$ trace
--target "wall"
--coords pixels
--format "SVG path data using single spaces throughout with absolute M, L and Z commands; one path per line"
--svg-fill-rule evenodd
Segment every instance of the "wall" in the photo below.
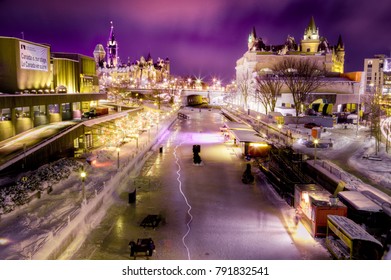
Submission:
M 32 128 L 33 126 L 32 119 L 27 117 L 23 118 L 17 118 L 16 121 L 16 125 L 15 130 L 16 134 L 18 134 L 28 130 Z
M 13 136 L 13 126 L 11 121 L 0 121 L 0 141 L 2 141 Z
M 51 79 L 51 74 L 49 70 L 47 71 L 23 69 L 21 67 L 19 44 L 19 42 L 44 48 L 47 50 L 47 62 L 50 67 L 50 48 L 47 46 L 34 43 L 16 38 L 6 37 L 0 37 L 0 92 L 10 93 L 14 93 L 17 91 L 22 91 L 26 89 L 44 89 L 50 87 Z

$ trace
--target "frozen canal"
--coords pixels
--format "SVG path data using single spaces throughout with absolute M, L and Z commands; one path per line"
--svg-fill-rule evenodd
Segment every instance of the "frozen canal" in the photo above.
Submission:
M 162 151 L 156 150 L 147 161 L 138 175 L 129 179 L 136 186 L 137 194 L 136 203 L 128 204 L 128 192 L 118 193 L 117 203 L 109 209 L 101 224 L 91 231 L 86 240 L 77 252 L 66 257 L 73 259 L 123 259 L 129 259 L 128 241 L 149 237 L 155 241 L 156 251 L 150 259 L 163 260 L 210 259 L 217 260 L 232 259 L 250 260 L 263 259 L 270 260 L 331 259 L 330 255 L 322 245 L 323 239 L 313 239 L 299 222 L 298 226 L 294 222 L 294 210 L 275 194 L 272 188 L 265 181 L 260 173 L 253 166 L 253 171 L 256 175 L 256 182 L 252 185 L 246 185 L 241 182 L 241 177 L 246 165 L 238 147 L 234 147 L 232 142 L 224 142 L 224 138 L 219 129 L 225 121 L 219 110 L 195 110 L 183 109 L 184 113 L 191 117 L 187 120 L 179 120 L 171 127 L 171 131 L 161 143 Z M 162 214 L 163 220 L 156 229 L 139 227 L 140 222 L 148 214 Z M 200 145 L 202 165 L 194 165 L 192 148 L 194 144 Z M 146 259 L 141 254 L 137 259 Z

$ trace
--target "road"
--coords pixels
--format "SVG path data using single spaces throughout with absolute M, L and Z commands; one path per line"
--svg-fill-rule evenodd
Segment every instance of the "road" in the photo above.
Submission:
M 151 259 L 162 260 L 202 259 L 219 260 L 231 259 L 254 260 L 261 259 L 272 260 L 331 259 L 330 255 L 322 244 L 323 239 L 313 239 L 303 227 L 294 223 L 294 211 L 279 198 L 263 178 L 262 174 L 253 167 L 253 171 L 256 176 L 256 184 L 244 185 L 241 181 L 241 175 L 245 169 L 246 163 L 240 154 L 239 148 L 234 146 L 232 142 L 225 142 L 219 130 L 225 120 L 218 110 L 191 110 L 187 109 L 182 112 L 190 116 L 190 120 L 178 120 L 162 143 L 162 152 L 157 151 L 152 154 L 138 174 L 129 175 L 137 191 L 136 203 L 128 203 L 128 192 L 118 193 L 117 202 L 109 209 L 101 224 L 94 228 L 78 250 L 64 258 L 77 259 L 89 259 L 122 260 L 130 259 L 128 241 L 140 238 L 152 237 L 157 248 Z M 139 227 L 141 221 L 147 214 L 160 214 L 164 219 L 156 229 Z M 193 165 L 192 147 L 195 143 L 201 146 L 202 165 Z M 146 259 L 141 254 L 137 259 Z

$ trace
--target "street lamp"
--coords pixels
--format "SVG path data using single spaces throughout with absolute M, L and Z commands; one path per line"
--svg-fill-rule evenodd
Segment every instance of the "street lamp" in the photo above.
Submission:
M 119 168 L 120 164 L 119 159 L 119 155 L 120 149 L 118 146 L 116 150 L 117 152 L 117 171 Z
M 314 144 L 314 150 L 315 148 L 314 153 L 314 165 L 316 165 L 316 161 L 317 153 L 316 155 L 317 149 L 317 145 L 319 142 L 319 141 L 316 137 L 316 140 L 315 138 L 313 142 Z
M 86 200 L 86 198 L 85 183 L 86 173 L 84 169 L 84 167 L 83 165 L 80 175 L 82 183 L 82 194 L 83 202 L 87 201 Z
M 138 147 L 138 141 L 139 135 L 137 134 L 136 133 L 134 137 L 136 140 L 136 147 L 138 150 L 139 145 Z
M 361 99 L 360 101 L 361 92 L 359 88 L 358 100 L 357 109 L 357 111 L 356 109 L 357 113 L 356 130 L 356 136 L 358 136 L 359 123 L 360 117 L 360 107 Z
M 279 131 L 278 134 L 278 139 L 279 141 L 278 142 L 282 141 L 281 140 L 281 131 L 282 125 L 280 124 L 277 125 Z

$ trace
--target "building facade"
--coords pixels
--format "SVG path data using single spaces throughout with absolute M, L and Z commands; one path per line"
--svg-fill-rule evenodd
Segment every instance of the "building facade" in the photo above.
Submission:
M 382 96 L 386 95 L 388 98 L 391 94 L 391 59 L 384 55 L 376 55 L 372 58 L 368 58 L 364 60 L 364 72 L 366 77 L 365 82 L 365 90 L 368 92 L 376 92 L 374 91 L 381 92 Z
M 303 58 L 309 58 L 317 62 L 318 66 L 328 72 L 344 73 L 345 50 L 341 35 L 339 36 L 337 44 L 334 46 L 329 44 L 327 38 L 319 36 L 319 30 L 315 23 L 313 16 L 305 30 L 302 39 L 298 45 L 293 37 L 288 35 L 285 43 L 278 45 L 266 45 L 261 37 L 257 37 L 255 28 L 254 27 L 248 38 L 248 51 L 237 61 L 236 70 L 236 77 L 240 76 L 244 72 L 250 70 L 251 72 L 270 71 L 276 63 L 288 57 Z
M 60 85 L 64 90 L 59 93 L 89 93 L 98 92 L 98 76 L 97 78 L 94 58 L 79 54 L 67 53 L 59 53 L 51 52 L 50 46 L 35 43 L 17 38 L 4 37 L 0 37 L 0 76 L 0 92 L 8 94 L 22 93 L 26 94 L 31 93 L 55 93 Z
M 50 90 L 52 85 L 51 84 L 52 75 L 50 61 L 50 47 L 46 45 L 36 43 L 16 38 L 8 37 L 0 37 L 0 92 L 14 94 L 12 93 L 34 90 Z
M 114 35 L 114 29 L 112 21 L 111 26 L 106 52 L 102 44 L 97 44 L 93 52 L 96 67 L 102 88 L 113 86 L 117 86 L 131 88 L 152 88 L 170 79 L 170 61 L 168 58 L 164 59 L 158 58 L 155 62 L 149 53 L 146 57 L 142 56 L 133 62 L 128 58 L 127 63 L 122 63 L 118 55 L 118 43 Z
M 360 91 L 361 77 L 360 72 L 350 73 L 344 73 L 345 49 L 341 34 L 339 37 L 336 45 L 331 45 L 325 37 L 320 36 L 319 29 L 316 25 L 312 16 L 309 23 L 305 29 L 302 39 L 297 43 L 293 36 L 288 35 L 285 43 L 278 45 L 266 45 L 261 37 L 257 36 L 255 27 L 249 35 L 247 44 L 248 49 L 241 58 L 237 60 L 235 69 L 236 71 L 236 85 L 243 84 L 243 80 L 248 80 L 248 97 L 247 104 L 243 104 L 246 98 L 241 97 L 241 93 L 237 92 L 236 104 L 251 109 L 259 111 L 264 111 L 257 101 L 252 98 L 255 88 L 255 77 L 259 75 L 272 74 L 274 66 L 286 59 L 309 59 L 314 62 L 319 68 L 324 70 L 327 74 L 324 85 L 313 93 L 313 100 L 322 98 L 329 102 L 334 104 L 334 108 L 339 108 L 341 104 L 353 102 Z M 277 101 L 277 108 L 293 104 L 293 98 L 288 88 L 284 86 Z

